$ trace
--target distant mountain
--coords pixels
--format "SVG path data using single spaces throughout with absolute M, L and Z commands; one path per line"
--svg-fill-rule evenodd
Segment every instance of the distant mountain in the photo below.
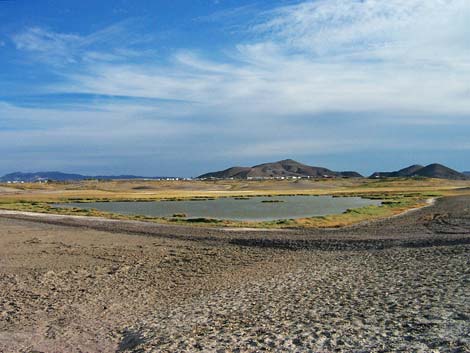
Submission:
M 438 164 L 431 164 L 423 168 L 416 173 L 421 176 L 433 178 L 451 179 L 458 180 L 463 180 L 467 178 L 465 175 L 457 171 L 442 165 Z
M 368 177 L 371 179 L 376 179 L 392 177 L 392 174 L 395 172 L 375 172 Z
M 427 166 L 415 165 L 410 166 L 401 170 L 392 172 L 376 172 L 372 174 L 369 178 L 377 178 L 400 177 L 420 177 L 435 178 L 457 180 L 463 180 L 468 179 L 466 175 L 440 164 L 435 163 Z
M 89 179 L 112 180 L 137 179 L 161 179 L 167 177 L 146 177 L 130 175 L 106 176 L 89 176 L 78 174 L 72 174 L 54 171 L 50 172 L 42 172 L 28 173 L 16 172 L 7 174 L 0 178 L 0 182 L 34 182 L 50 180 L 53 181 L 79 181 Z
M 203 174 L 197 178 L 217 178 L 215 179 L 233 178 L 242 179 L 247 178 L 248 173 L 251 171 L 251 167 L 233 167 L 220 171 Z
M 73 181 L 82 180 L 86 178 L 82 175 L 78 174 L 70 174 L 59 172 L 52 171 L 54 172 L 42 172 L 30 173 L 16 172 L 7 174 L 0 178 L 0 181 L 7 182 L 7 181 L 26 182 L 33 182 L 49 180 L 62 181 Z
M 286 159 L 281 161 L 256 165 L 252 167 L 233 167 L 220 171 L 212 172 L 201 175 L 197 178 L 204 179 L 214 178 L 217 179 L 224 179 L 233 178 L 237 179 L 266 178 L 297 177 L 311 177 L 315 178 L 332 177 L 362 177 L 359 173 L 351 171 L 343 172 L 336 172 L 326 168 L 322 167 L 309 166 L 290 159 Z
M 341 171 L 343 172 L 338 172 L 340 177 L 349 178 L 363 178 L 363 174 L 362 176 L 360 173 L 353 171 Z
M 414 176 L 416 172 L 423 168 L 423 166 L 421 165 L 414 165 L 407 167 L 394 172 L 376 172 L 371 175 L 370 178 L 378 178 L 397 177 L 409 177 Z
M 408 167 L 402 169 L 396 172 L 397 175 L 395 176 L 402 177 L 406 177 L 415 175 L 415 174 L 420 172 L 424 167 L 425 166 L 415 164 Z
M 470 177 L 470 171 L 465 171 L 462 173 L 468 177 Z

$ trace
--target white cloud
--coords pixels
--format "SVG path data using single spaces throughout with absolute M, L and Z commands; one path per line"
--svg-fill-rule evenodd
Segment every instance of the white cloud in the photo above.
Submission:
M 94 93 L 192 101 L 209 108 L 222 107 L 224 113 L 253 114 L 316 114 L 332 111 L 354 112 L 387 111 L 414 114 L 468 114 L 470 109 L 470 44 L 467 40 L 470 36 L 470 3 L 460 0 L 403 0 L 377 1 L 328 0 L 303 3 L 299 5 L 284 7 L 271 12 L 266 20 L 252 29 L 261 37 L 258 41 L 240 44 L 231 50 L 229 57 L 221 61 L 208 60 L 187 50 L 176 53 L 170 65 L 133 61 L 126 65 L 110 62 L 114 54 L 89 51 L 83 57 L 103 61 L 101 65 L 94 63 L 77 73 L 69 73 L 67 84 L 52 88 L 58 91 Z M 72 40 L 68 35 L 49 35 L 60 52 L 63 39 Z M 107 36 L 109 31 L 88 36 L 86 42 L 93 42 Z M 48 47 L 40 41 L 28 47 Z
M 310 52 L 322 56 L 354 54 L 370 59 L 370 55 L 374 56 L 391 52 L 403 54 L 403 50 L 413 49 L 411 55 L 433 46 L 444 46 L 448 49 L 457 44 L 459 51 L 470 48 L 467 40 L 469 31 L 467 26 L 470 6 L 467 0 L 391 0 L 387 1 L 375 0 L 320 0 L 318 1 L 309 1 L 296 5 L 279 8 L 271 12 L 271 17 L 253 28 L 281 41 L 288 47 Z
M 12 39 L 18 49 L 30 52 L 38 59 L 50 64 L 63 66 L 71 63 L 92 62 L 98 61 L 109 62 L 121 61 L 133 57 L 137 57 L 142 54 L 130 47 L 136 44 L 150 41 L 149 35 L 144 35 L 138 36 L 133 33 L 128 31 L 129 26 L 135 25 L 133 20 L 128 20 L 113 25 L 88 35 L 68 34 L 59 33 L 40 27 L 30 27 L 12 37 Z

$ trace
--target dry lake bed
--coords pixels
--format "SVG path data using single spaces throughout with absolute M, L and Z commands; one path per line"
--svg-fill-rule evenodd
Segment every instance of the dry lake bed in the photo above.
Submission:
M 338 229 L 309 229 L 241 231 L 211 228 L 162 225 L 132 221 L 101 221 L 97 219 L 65 217 L 60 219 L 13 214 L 0 216 L 0 352 L 263 352 L 470 352 L 470 196 L 441 198 L 432 206 L 390 219 Z

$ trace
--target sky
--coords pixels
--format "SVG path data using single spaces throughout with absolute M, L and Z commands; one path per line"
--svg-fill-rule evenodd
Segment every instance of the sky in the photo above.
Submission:
M 470 0 L 319 0 L 313 1 L 167 0 L 0 0 L 0 173 L 54 170 L 100 175 L 117 174 L 192 176 L 237 165 L 247 166 L 289 158 L 335 170 L 355 170 L 365 174 L 381 170 L 396 170 L 411 164 L 442 163 L 461 171 L 470 169 Z

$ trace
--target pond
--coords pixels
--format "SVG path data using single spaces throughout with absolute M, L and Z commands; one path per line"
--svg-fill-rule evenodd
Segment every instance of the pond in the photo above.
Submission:
M 142 215 L 156 217 L 171 217 L 175 215 L 190 218 L 208 218 L 247 221 L 266 221 L 282 219 L 299 218 L 343 213 L 348 209 L 381 204 L 381 200 L 373 200 L 354 197 L 310 196 L 278 196 L 274 197 L 258 197 L 240 198 L 230 197 L 213 199 L 174 201 L 157 201 L 147 202 L 143 201 L 131 202 L 106 202 L 70 203 L 55 205 L 57 207 L 74 207 L 86 209 L 96 209 L 102 211 L 128 215 Z

